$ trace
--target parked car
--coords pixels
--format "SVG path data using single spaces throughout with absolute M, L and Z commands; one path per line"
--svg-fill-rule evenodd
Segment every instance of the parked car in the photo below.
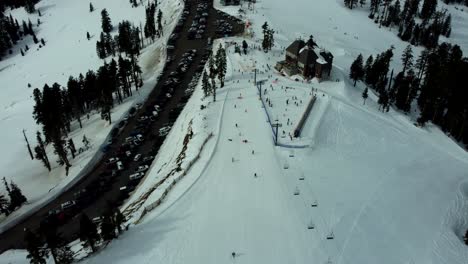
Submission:
M 129 177 L 130 180 L 136 180 L 141 178 L 145 175 L 144 174 L 143 172 L 136 172 L 138 173 L 131 174 Z
M 62 211 L 63 210 L 65 210 L 70 209 L 75 206 L 76 206 L 76 202 L 73 200 L 69 200 L 71 201 L 68 201 L 64 203 L 61 204 Z
M 120 160 L 119 159 L 118 157 L 113 157 L 111 158 L 107 161 L 108 164 L 112 164 Z
M 138 155 L 135 155 L 134 160 L 136 163 L 139 159 L 140 161 L 140 159 L 142 155 L 141 154 L 137 154 Z
M 124 169 L 123 164 L 121 161 L 119 161 L 115 164 L 117 164 L 117 170 L 119 170 L 119 171 Z
M 141 165 L 143 166 L 139 166 L 138 169 L 137 167 L 135 171 L 138 172 L 144 172 L 148 170 L 149 168 L 149 166 L 147 165 Z

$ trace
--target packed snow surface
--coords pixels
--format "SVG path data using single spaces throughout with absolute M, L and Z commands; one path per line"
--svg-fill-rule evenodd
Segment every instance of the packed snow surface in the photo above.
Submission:
M 175 153 L 170 142 L 182 141 L 190 119 L 196 121 L 194 138 L 203 137 L 213 131 L 215 139 L 209 141 L 194 168 L 175 187 L 161 205 L 148 213 L 144 218 L 104 249 L 82 262 L 87 263 L 231 263 L 367 263 L 462 264 L 468 259 L 468 251 L 461 238 L 468 227 L 468 157 L 466 152 L 434 126 L 415 127 L 409 117 L 393 110 L 387 113 L 379 112 L 375 96 L 372 92 L 364 105 L 361 97 L 362 87 L 353 87 L 347 77 L 347 69 L 357 54 L 374 54 L 395 45 L 395 62 L 406 44 L 398 40 L 394 33 L 377 27 L 359 9 L 355 15 L 343 7 L 341 1 L 318 0 L 314 1 L 298 0 L 292 5 L 277 0 L 258 3 L 246 16 L 253 24 L 257 36 L 249 41 L 249 55 L 234 54 L 234 48 L 227 44 L 229 64 L 225 87 L 219 90 L 217 102 L 209 104 L 210 97 L 202 99 L 199 88 L 184 111 L 160 152 L 173 154 L 160 154 L 148 175 L 135 194 L 144 193 L 162 174 L 165 166 L 173 166 Z M 272 68 L 284 48 L 296 37 L 314 35 L 318 43 L 335 55 L 335 66 L 329 81 L 307 83 L 280 76 Z M 295 149 L 274 146 L 271 127 L 267 120 L 266 110 L 276 116 L 285 125 L 288 117 L 296 123 L 302 110 L 285 105 L 285 100 L 294 96 L 304 97 L 312 92 L 316 93 L 318 99 L 305 125 L 302 138 L 311 143 L 309 148 Z M 277 30 L 276 45 L 271 54 L 253 48 L 260 46 L 260 27 L 265 20 Z M 271 109 L 264 109 L 253 83 L 253 68 L 264 71 L 256 78 L 267 81 L 264 86 L 275 101 Z M 15 259 L 18 254 L 10 253 L 1 257 Z M 226 8 L 228 12 L 237 13 L 238 8 Z M 209 106 L 201 112 L 200 104 Z M 225 40 L 240 42 L 243 38 Z M 131 220 L 140 219 L 136 213 Z M 454 28 L 454 32 L 461 32 L 461 28 Z M 189 143 L 199 145 L 200 140 Z

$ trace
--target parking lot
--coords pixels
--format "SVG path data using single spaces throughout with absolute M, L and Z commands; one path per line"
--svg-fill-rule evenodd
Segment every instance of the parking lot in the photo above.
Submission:
M 60 231 L 66 239 L 71 240 L 76 239 L 79 228 L 78 220 L 80 213 L 84 212 L 94 219 L 98 219 L 108 207 L 122 204 L 135 188 L 144 176 L 175 121 L 193 92 L 204 65 L 210 56 L 212 40 L 217 37 L 239 33 L 243 27 L 233 18 L 214 9 L 211 2 L 199 0 L 186 1 L 182 16 L 168 42 L 168 55 L 167 62 L 157 84 L 144 104 L 139 104 L 132 108 L 127 116 L 111 131 L 112 139 L 104 150 L 105 154 L 103 159 L 90 173 L 74 186 L 56 199 L 15 226 L 0 235 L 0 252 L 13 248 L 23 248 L 24 228 L 36 229 L 40 226 L 41 222 L 50 221 L 60 226 Z

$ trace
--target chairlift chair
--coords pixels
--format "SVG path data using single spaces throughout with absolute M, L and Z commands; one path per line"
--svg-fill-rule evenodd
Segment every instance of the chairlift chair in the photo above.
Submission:
M 297 186 L 294 192 L 294 195 L 299 195 L 300 193 L 299 188 L 298 190 Z

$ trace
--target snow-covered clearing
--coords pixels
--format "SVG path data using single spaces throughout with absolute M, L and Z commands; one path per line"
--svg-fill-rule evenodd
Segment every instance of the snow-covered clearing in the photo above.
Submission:
M 65 169 L 55 162 L 56 158 L 52 148 L 47 149 L 54 169 L 49 173 L 38 160 L 31 161 L 21 131 L 25 129 L 32 147 L 36 145 L 35 134 L 39 129 L 32 117 L 34 102 L 32 98 L 33 88 L 41 88 L 46 82 L 50 85 L 55 82 L 65 86 L 70 75 L 77 76 L 81 73 L 85 74 L 89 69 L 95 70 L 104 63 L 96 55 L 96 41 L 101 31 L 101 9 L 107 8 L 115 28 L 113 34 L 117 32 L 117 24 L 123 20 L 129 20 L 137 25 L 144 24 L 145 14 L 144 5 L 132 9 L 128 0 L 105 0 L 93 2 L 95 12 L 89 13 L 89 2 L 73 1 L 42 0 L 36 6 L 42 13 L 40 26 L 35 28 L 37 36 L 46 40 L 46 46 L 39 49 L 29 38 L 23 40 L 31 47 L 24 57 L 17 51 L 12 56 L 0 61 L 0 79 L 3 85 L 0 91 L 0 126 L 2 130 L 0 157 L 0 166 L 2 170 L 2 176 L 17 183 L 28 199 L 28 203 L 11 215 L 1 223 L 3 227 L 12 223 L 15 219 L 56 196 L 65 188 L 84 174 L 83 168 L 90 168 L 101 156 L 100 147 L 106 143 L 106 138 L 113 127 L 132 105 L 145 99 L 155 84 L 158 76 L 165 62 L 165 43 L 176 22 L 182 8 L 180 1 L 166 0 L 160 1 L 158 7 L 163 11 L 164 27 L 164 36 L 142 50 L 139 62 L 142 69 L 144 85 L 139 91 L 112 110 L 113 124 L 109 125 L 107 121 L 101 119 L 99 113 L 92 113 L 89 119 L 83 118 L 84 129 L 79 129 L 78 124 L 73 123 L 71 137 L 74 141 L 77 149 L 83 146 L 82 139 L 85 134 L 93 147 L 71 160 L 72 165 L 68 177 L 65 176 Z M 29 15 L 22 9 L 11 10 L 12 15 L 20 21 L 24 19 L 36 22 L 38 14 Z M 88 30 L 92 37 L 88 42 L 85 36 Z M 32 84 L 32 88 L 28 88 L 28 83 Z M 18 49 L 24 45 L 17 45 Z
M 468 227 L 468 184 L 466 176 L 468 158 L 467 153 L 434 126 L 416 128 L 407 116 L 392 110 L 388 113 L 379 112 L 375 97 L 372 93 L 364 106 L 361 96 L 361 88 L 354 88 L 347 78 L 347 69 L 358 53 L 375 54 L 395 44 L 397 57 L 406 45 L 393 34 L 373 25 L 365 15 L 353 15 L 338 1 L 318 0 L 314 1 L 298 0 L 292 5 L 277 0 L 257 3 L 254 13 L 248 11 L 247 16 L 253 23 L 256 34 L 260 36 L 260 27 L 266 19 L 280 33 L 276 35 L 277 45 L 272 54 L 251 50 L 248 56 L 233 54 L 233 47 L 228 48 L 229 65 L 225 88 L 218 90 L 218 101 L 202 111 L 199 104 L 207 104 L 210 98 L 203 99 L 199 86 L 175 124 L 151 170 L 127 204 L 136 200 L 177 166 L 177 158 L 183 147 L 183 140 L 191 126 L 194 133 L 188 145 L 182 167 L 198 153 L 201 142 L 212 132 L 215 137 L 208 141 L 195 165 L 175 186 L 160 206 L 155 208 L 105 249 L 82 262 L 89 263 L 284 263 L 368 263 L 459 264 L 467 262 L 468 250 L 460 238 Z M 296 96 L 303 98 L 313 92 L 317 94 L 317 103 L 305 125 L 301 140 L 313 143 L 307 148 L 294 150 L 274 146 L 270 126 L 253 82 L 253 68 L 261 69 L 265 63 L 271 67 L 279 59 L 278 55 L 296 36 L 313 34 L 319 44 L 330 50 L 336 56 L 331 81 L 304 83 L 278 76 L 272 69 L 256 76 L 258 80 L 266 80 L 263 88 L 275 89 L 267 92 L 275 106 L 268 110 L 285 125 L 287 118 L 297 120 L 305 105 L 287 107 L 288 111 L 282 111 L 286 99 Z M 134 212 L 131 222 L 139 220 L 143 207 L 157 200 L 165 188 L 154 191 L 144 205 Z M 249 46 L 259 45 L 259 39 L 249 40 Z M 236 12 L 238 8 L 231 7 L 224 10 Z M 17 258 L 15 253 L 7 252 L 11 258 Z M 288 90 L 280 86 L 296 88 Z

